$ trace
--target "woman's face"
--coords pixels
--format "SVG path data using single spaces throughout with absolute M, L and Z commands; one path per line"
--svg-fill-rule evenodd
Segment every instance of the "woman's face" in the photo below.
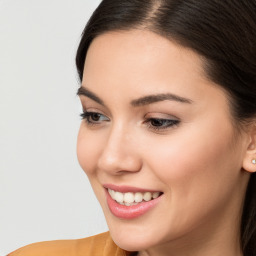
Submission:
M 87 175 L 104 212 L 113 239 L 121 247 L 127 250 L 142 250 L 146 248 L 156 248 L 183 240 L 203 242 L 208 237 L 222 237 L 221 234 L 233 227 L 232 236 L 238 222 L 244 192 L 248 178 L 241 170 L 243 158 L 246 147 L 242 134 L 236 135 L 225 91 L 207 79 L 203 69 L 203 62 L 199 55 L 151 32 L 136 30 L 123 32 L 113 32 L 104 34 L 96 38 L 90 46 L 85 63 L 82 86 L 79 92 L 82 105 L 85 112 L 78 136 L 77 154 L 81 166 Z M 111 189 L 110 194 L 107 189 Z

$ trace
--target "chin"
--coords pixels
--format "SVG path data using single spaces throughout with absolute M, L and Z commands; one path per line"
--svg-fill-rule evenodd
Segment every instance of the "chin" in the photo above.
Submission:
M 139 225 L 138 222 L 142 222 L 142 220 L 135 220 L 134 223 L 129 223 L 129 221 L 123 220 L 119 220 L 116 222 L 112 218 L 107 220 L 109 228 L 110 233 L 113 240 L 117 246 L 127 251 L 142 251 L 156 246 L 160 244 L 163 238 L 163 236 L 159 234 L 157 236 L 153 227 L 153 231 L 148 225 Z
M 110 229 L 111 236 L 116 245 L 121 248 L 127 251 L 140 251 L 145 250 L 149 248 L 154 246 L 154 242 L 156 241 L 151 241 L 151 239 L 146 238 L 145 235 L 137 235 L 133 233 L 123 232 L 121 235 L 116 232 L 111 232 L 111 230 Z

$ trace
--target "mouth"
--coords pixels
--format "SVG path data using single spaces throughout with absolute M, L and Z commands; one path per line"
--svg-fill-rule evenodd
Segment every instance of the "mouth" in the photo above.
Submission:
M 131 206 L 136 205 L 142 202 L 148 202 L 157 198 L 163 194 L 162 192 L 148 192 L 150 191 L 144 192 L 128 192 L 124 193 L 110 189 L 111 188 L 108 188 L 108 192 L 112 199 L 115 200 L 118 204 L 127 206 Z
M 154 207 L 160 202 L 162 198 L 163 192 L 157 191 L 147 191 L 147 190 L 130 187 L 119 187 L 113 185 L 105 187 L 107 202 L 110 212 L 115 216 L 122 219 L 131 219 L 136 218 L 144 214 Z

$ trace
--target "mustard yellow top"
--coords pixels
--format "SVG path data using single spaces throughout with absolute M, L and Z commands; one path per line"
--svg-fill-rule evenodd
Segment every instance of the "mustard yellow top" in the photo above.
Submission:
M 135 253 L 128 252 L 123 250 L 116 245 L 113 241 L 109 233 L 110 232 L 106 232 L 98 235 L 86 238 L 74 240 L 61 240 L 35 243 L 21 248 L 7 255 L 8 256 L 131 256 Z

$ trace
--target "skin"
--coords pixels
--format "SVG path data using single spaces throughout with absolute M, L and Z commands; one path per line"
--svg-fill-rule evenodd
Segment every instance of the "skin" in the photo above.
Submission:
M 88 118 L 93 124 L 82 121 L 78 137 L 77 150 L 79 163 L 87 175 L 104 212 L 112 238 L 119 247 L 129 251 L 138 251 L 138 255 L 177 256 L 206 256 L 235 256 L 242 255 L 239 243 L 239 228 L 243 202 L 249 174 L 242 168 L 248 157 L 248 148 L 252 141 L 247 131 L 237 132 L 230 111 L 226 92 L 207 78 L 203 68 L 203 60 L 196 53 L 152 32 L 137 30 L 109 32 L 95 38 L 89 49 L 85 63 L 82 85 L 100 98 L 104 105 L 85 95 L 79 96 L 84 110 L 100 113 L 99 120 Z M 131 186 L 163 192 L 162 200 L 152 209 L 138 218 L 127 220 L 117 218 L 109 210 L 103 185 L 107 183 Z M 131 102 L 141 97 L 164 93 L 171 93 L 187 99 L 189 103 L 168 100 L 132 107 Z M 165 128 L 167 121 L 163 122 L 160 130 L 156 130 L 151 119 L 179 120 L 178 124 Z

